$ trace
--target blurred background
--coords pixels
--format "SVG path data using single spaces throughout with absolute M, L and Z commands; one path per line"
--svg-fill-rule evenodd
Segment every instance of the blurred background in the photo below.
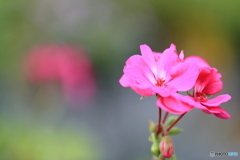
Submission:
M 240 0 L 227 1 L 223 0 L 214 1 L 190 0 L 172 1 L 162 0 L 21 0 L 0 0 L 0 160 L 151 160 L 151 155 L 149 151 L 151 144 L 148 140 L 148 120 L 157 121 L 158 112 L 154 97 L 149 97 L 140 101 L 140 96 L 128 88 L 121 87 L 118 81 L 123 74 L 122 70 L 126 60 L 132 55 L 140 54 L 139 45 L 147 44 L 155 51 L 161 52 L 173 43 L 177 46 L 178 52 L 184 50 L 186 56 L 197 55 L 205 59 L 223 75 L 224 88 L 222 94 L 229 93 L 233 100 L 221 106 L 233 117 L 228 120 L 219 119 L 212 115 L 207 115 L 196 109 L 187 114 L 177 125 L 184 129 L 183 133 L 173 138 L 175 144 L 176 154 L 179 160 L 191 160 L 214 159 L 209 156 L 210 151 L 223 152 L 240 152 L 240 123 L 239 92 L 240 34 Z M 237 160 L 239 157 L 218 157 L 218 159 L 226 159 Z

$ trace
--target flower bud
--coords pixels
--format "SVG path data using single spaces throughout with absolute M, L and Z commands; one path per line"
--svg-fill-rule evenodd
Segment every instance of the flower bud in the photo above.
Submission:
M 149 132 L 151 133 L 155 133 L 156 125 L 153 121 L 149 121 Z
M 174 151 L 173 144 L 170 137 L 169 136 L 165 136 L 164 138 L 163 136 L 161 143 L 160 141 L 160 146 L 159 144 L 160 151 L 165 158 L 170 158 L 173 154 Z
M 154 156 L 158 157 L 160 153 L 159 150 L 159 144 L 156 142 L 154 142 L 151 147 L 151 152 Z

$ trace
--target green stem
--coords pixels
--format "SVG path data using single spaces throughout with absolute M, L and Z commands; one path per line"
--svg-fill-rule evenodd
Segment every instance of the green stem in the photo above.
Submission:
M 163 129 L 163 136 L 167 136 L 168 134 L 168 132 L 166 128 L 164 126 Z
M 175 123 L 170 124 L 172 125 L 168 127 L 167 132 L 181 119 L 187 112 L 184 113 L 177 118 L 174 122 Z

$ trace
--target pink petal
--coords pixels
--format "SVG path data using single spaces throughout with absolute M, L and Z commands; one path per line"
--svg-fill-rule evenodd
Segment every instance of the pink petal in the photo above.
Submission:
M 157 76 L 158 78 L 162 78 L 167 81 L 170 77 L 170 71 L 173 66 L 179 61 L 179 58 L 177 54 L 175 45 L 173 44 L 171 44 L 170 48 L 169 48 L 165 50 L 164 51 L 161 55 L 161 57 L 157 63 L 158 74 Z
M 184 51 L 182 50 L 179 55 L 180 60 L 182 60 L 183 62 L 184 58 Z
M 155 92 L 151 89 L 153 88 L 145 86 L 139 85 L 134 85 L 130 87 L 134 90 L 134 91 L 140 95 L 145 96 L 150 96 L 155 95 Z
M 154 76 L 152 72 L 147 65 L 143 59 L 143 57 L 139 55 L 133 55 L 135 56 L 131 56 L 126 62 L 126 66 L 124 68 L 124 74 L 130 78 L 135 80 L 136 81 L 140 81 L 137 83 L 145 83 L 149 85 L 156 84 L 156 81 Z
M 207 114 L 213 114 L 207 109 L 203 109 L 202 111 Z
M 198 65 L 197 67 L 196 63 L 190 61 L 188 62 L 181 62 L 176 65 L 177 66 L 172 67 L 171 74 L 172 78 L 173 79 L 166 84 L 169 86 L 176 87 L 177 91 L 186 91 L 192 88 L 194 85 L 198 76 L 199 72 Z
M 198 66 L 200 68 L 210 67 L 208 63 L 202 58 L 198 56 L 190 56 L 186 58 L 185 61 L 186 62 L 191 61 L 195 62 Z
M 161 87 L 155 86 L 153 90 L 154 90 L 155 93 L 157 93 L 163 97 L 167 97 L 173 93 L 176 93 L 178 91 L 174 88 L 170 87 Z
M 162 54 L 163 53 L 157 52 L 153 52 L 155 59 L 156 62 L 159 60 Z
M 224 119 L 228 119 L 232 117 L 226 112 L 223 113 L 215 113 L 214 115 L 219 118 Z
M 215 94 L 221 91 L 223 86 L 222 83 L 223 82 L 219 79 L 221 78 L 221 74 L 219 73 L 217 73 L 217 69 L 207 67 L 209 68 L 205 68 L 201 69 L 201 71 L 196 82 L 195 87 L 195 92 L 201 92 L 207 94 L 211 94 L 209 95 Z
M 209 75 L 209 79 L 210 78 L 206 84 L 203 90 L 202 91 L 203 93 L 212 95 L 215 94 L 216 94 L 222 90 L 223 86 L 223 84 L 221 80 L 220 81 L 221 75 L 219 72 L 218 74 L 216 69 L 212 69 L 211 75 Z
M 155 94 L 155 92 L 153 92 L 152 87 L 148 85 L 144 85 L 144 83 L 140 85 L 135 82 L 137 81 L 134 81 L 134 80 L 130 78 L 125 75 L 123 75 L 119 81 L 122 86 L 125 87 L 130 87 L 137 93 L 143 96 L 151 96 Z
M 145 45 L 140 45 L 140 48 L 143 59 L 147 65 L 156 77 L 157 74 L 157 68 L 154 54 L 150 47 L 148 45 L 144 44 Z
M 120 79 L 119 82 L 123 87 L 130 87 L 132 83 L 133 83 L 135 82 L 131 80 L 133 79 L 131 79 L 124 74 Z
M 125 87 L 130 87 L 137 93 L 144 96 L 150 96 L 155 94 L 152 89 L 155 86 L 151 83 L 156 83 L 153 74 L 150 70 L 146 64 L 143 60 L 142 56 L 138 55 L 133 55 L 135 56 L 131 56 L 126 62 L 126 64 L 124 68 L 124 74 L 119 81 L 122 86 Z
M 170 49 L 175 50 L 176 50 L 176 48 L 175 44 L 171 43 L 170 45 Z
M 220 95 L 212 99 L 210 99 L 205 102 L 200 102 L 204 105 L 209 106 L 218 106 L 223 103 L 229 101 L 231 98 L 231 96 L 227 94 L 223 94 L 225 95 Z
M 189 111 L 193 108 L 193 106 L 188 104 L 183 101 L 182 100 L 182 95 L 175 93 L 167 97 L 159 97 L 157 101 L 157 106 L 166 111 L 174 114 L 182 114 Z
M 210 67 L 206 68 L 201 69 L 201 70 L 197 79 L 194 90 L 196 92 L 202 92 L 202 91 L 205 87 L 208 82 L 211 78 L 211 72 Z
M 209 95 L 213 95 L 218 93 L 222 90 L 223 86 L 223 82 L 219 79 L 212 79 L 205 87 L 202 91 L 202 93 L 209 94 Z
M 209 114 L 213 114 L 217 117 L 223 119 L 228 119 L 232 117 L 224 110 L 220 107 L 216 106 L 214 107 L 209 107 L 208 109 L 204 109 L 203 112 Z
M 208 109 L 200 103 L 201 102 L 195 101 L 195 99 L 191 96 L 186 96 L 178 94 L 177 96 L 174 95 L 172 95 L 176 97 L 175 98 L 185 103 L 189 104 L 189 105 L 199 109 Z

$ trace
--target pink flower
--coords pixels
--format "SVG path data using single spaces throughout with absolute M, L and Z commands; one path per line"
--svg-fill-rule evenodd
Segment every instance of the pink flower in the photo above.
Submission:
M 222 89 L 223 85 L 222 81 L 220 80 L 221 76 L 221 74 L 216 72 L 218 71 L 214 68 L 207 67 L 203 68 L 202 68 L 194 87 L 193 95 L 189 96 L 184 96 L 176 93 L 166 98 L 159 98 L 157 102 L 157 105 L 162 108 L 169 112 L 178 114 L 183 113 L 184 109 L 187 108 L 194 107 L 204 110 L 202 111 L 209 114 L 213 114 L 219 118 L 226 119 L 230 118 L 231 117 L 226 111 L 219 107 L 219 105 L 231 99 L 231 96 L 227 94 L 223 95 L 220 95 L 212 99 L 208 99 L 209 96 L 212 95 L 219 93 Z
M 73 104 L 78 103 L 79 99 L 84 101 L 92 97 L 96 89 L 95 80 L 92 73 L 92 66 L 91 62 L 89 58 L 85 53 L 85 52 L 76 47 L 69 45 L 48 44 L 50 45 L 36 46 L 30 50 L 25 60 L 24 64 L 24 68 L 26 75 L 29 79 L 31 81 L 38 84 L 41 84 L 54 81 L 55 82 L 60 82 L 61 86 L 63 89 L 66 98 L 69 102 Z
M 220 81 L 221 75 L 222 74 L 218 73 L 217 74 L 217 69 L 208 67 L 210 68 L 203 68 L 201 71 L 194 87 L 193 98 L 194 99 L 196 103 L 195 107 L 201 109 L 206 113 L 211 114 L 211 113 L 218 117 L 218 118 L 227 119 L 231 117 L 226 111 L 219 107 L 219 105 L 231 99 L 231 96 L 227 94 L 221 95 L 218 96 L 212 99 L 208 99 L 208 95 L 213 95 L 218 93 L 222 90 L 223 86 L 223 84 L 221 80 Z
M 156 94 L 163 97 L 167 97 L 174 93 L 178 91 L 186 91 L 192 88 L 195 82 L 198 75 L 199 70 L 197 64 L 192 61 L 183 61 L 184 55 L 183 50 L 178 57 L 175 45 L 171 44 L 170 48 L 167 49 L 162 53 L 153 52 L 147 45 L 141 45 L 140 47 L 142 56 L 138 55 L 131 56 L 126 62 L 124 69 L 124 74 L 121 78 L 119 82 L 124 87 L 130 87 L 137 93 L 143 96 L 151 96 Z

